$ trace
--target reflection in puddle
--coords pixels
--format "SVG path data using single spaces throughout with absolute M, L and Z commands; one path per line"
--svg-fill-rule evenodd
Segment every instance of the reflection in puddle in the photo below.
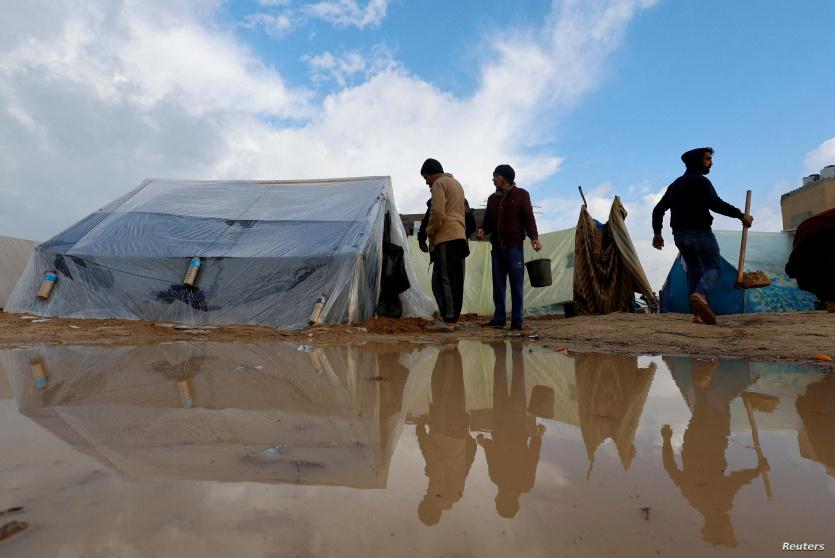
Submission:
M 0 472 L 13 480 L 14 502 L 0 499 L 0 507 L 26 502 L 26 510 L 49 508 L 54 494 L 39 494 L 37 481 L 22 471 L 60 477 L 35 450 L 57 437 L 73 449 L 54 449 L 61 462 L 82 464 L 89 458 L 120 477 L 109 479 L 101 508 L 119 506 L 121 490 L 162 485 L 167 494 L 195 490 L 187 481 L 203 481 L 206 495 L 255 482 L 270 492 L 263 509 L 288 509 L 284 521 L 320 541 L 346 532 L 326 527 L 344 517 L 376 517 L 374 524 L 350 527 L 355 536 L 345 553 L 398 553 L 404 548 L 377 535 L 404 527 L 411 550 L 428 555 L 440 552 L 414 532 L 414 525 L 431 526 L 436 540 L 447 540 L 450 552 L 464 555 L 549 554 L 565 543 L 591 554 L 681 553 L 682 545 L 701 545 L 695 555 L 734 545 L 764 552 L 784 542 L 832 543 L 825 518 L 835 510 L 830 478 L 835 470 L 835 378 L 792 366 L 587 354 L 565 355 L 543 347 L 512 342 L 463 341 L 440 346 L 388 345 L 338 347 L 279 344 L 234 345 L 185 343 L 131 347 L 36 347 L 2 353 L 0 359 L 20 413 L 40 426 L 29 452 L 0 452 Z M 26 420 L 7 413 L 0 446 L 8 450 Z M 109 518 L 101 516 L 88 527 L 64 532 L 65 537 L 94 541 Z M 102 482 L 89 465 L 68 498 L 84 499 L 89 482 Z M 309 535 L 284 550 L 311 555 Z M 34 556 L 38 538 L 30 536 L 18 543 Z M 361 489 L 340 492 L 316 490 L 314 484 Z M 246 510 L 247 502 L 228 495 L 226 505 Z M 61 516 L 46 516 L 41 521 L 61 526 Z M 137 495 L 143 506 L 161 505 Z

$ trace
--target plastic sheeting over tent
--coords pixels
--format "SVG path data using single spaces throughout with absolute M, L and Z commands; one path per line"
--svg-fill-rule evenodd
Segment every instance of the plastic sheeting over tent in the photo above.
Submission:
M 714 231 L 722 254 L 721 275 L 709 297 L 711 306 L 716 313 L 721 315 L 762 312 L 790 312 L 814 310 L 816 297 L 812 294 L 799 289 L 796 282 L 787 276 L 784 269 L 792 249 L 793 234 L 786 232 L 757 232 L 749 231 L 748 236 L 744 271 L 761 270 L 768 276 L 773 284 L 763 288 L 742 290 L 735 287 L 737 273 L 736 264 L 738 260 L 742 233 L 734 231 Z M 678 255 L 669 273 L 661 293 L 661 312 L 690 313 L 686 276 L 680 255 Z
M 526 273 L 524 291 L 525 311 L 526 315 L 539 315 L 558 311 L 563 303 L 571 301 L 573 297 L 573 282 L 575 229 L 568 229 L 539 235 L 543 248 L 541 252 L 534 252 L 527 241 L 524 247 L 524 257 L 526 262 L 537 258 L 549 258 L 551 262 L 552 285 L 541 288 L 533 288 Z M 491 315 L 494 310 L 492 295 L 492 273 L 491 246 L 489 242 L 469 242 L 470 254 L 467 258 L 462 313 L 476 313 L 480 315 Z M 431 297 L 431 271 L 429 267 L 429 255 L 420 251 L 416 237 L 412 236 L 409 240 L 409 251 L 417 282 L 412 284 L 418 286 L 422 292 Z M 510 313 L 510 295 L 505 302 Z
M 146 180 L 141 186 L 37 247 L 10 299 L 7 310 L 53 316 L 169 320 L 192 324 L 259 324 L 292 328 L 306 324 L 318 297 L 328 297 L 320 318 L 323 323 L 359 322 L 373 315 L 379 291 L 385 218 L 390 214 L 390 241 L 407 250 L 405 232 L 396 210 L 389 176 L 302 181 L 220 181 Z M 400 294 L 405 315 L 430 315 L 432 302 L 414 288 Z M 39 283 L 44 272 L 55 272 L 59 279 L 47 302 L 35 299 Z M 199 256 L 202 265 L 194 288 L 182 284 L 190 259 Z M 414 285 L 414 275 L 407 264 L 407 274 Z
M 0 309 L 4 308 L 10 295 L 19 279 L 23 273 L 37 243 L 33 241 L 0 236 Z

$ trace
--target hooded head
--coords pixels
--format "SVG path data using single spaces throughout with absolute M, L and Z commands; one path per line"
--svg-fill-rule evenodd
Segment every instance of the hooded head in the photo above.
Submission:
M 712 155 L 714 152 L 713 148 L 709 147 L 703 147 L 690 150 L 681 155 L 681 159 L 684 163 L 687 169 L 687 170 L 701 173 L 702 174 L 708 174 L 710 169 L 704 165 L 704 159 L 705 153 L 709 153 Z

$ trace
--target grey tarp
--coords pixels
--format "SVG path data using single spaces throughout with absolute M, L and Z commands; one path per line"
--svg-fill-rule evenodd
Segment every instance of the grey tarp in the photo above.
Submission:
M 33 241 L 0 236 L 0 309 L 5 308 L 8 299 L 17 282 L 24 271 L 29 260 L 37 243 Z
M 318 296 L 328 297 L 321 318 L 326 323 L 361 321 L 373 315 L 379 291 L 384 223 L 389 214 L 391 241 L 408 251 L 405 234 L 395 206 L 389 176 L 302 181 L 220 181 L 146 180 L 141 186 L 39 246 L 10 298 L 7 310 L 49 316 L 167 320 L 196 324 L 259 324 L 282 327 L 305 326 Z M 417 289 L 409 289 L 400 295 L 405 315 L 430 315 L 432 302 Z M 38 301 L 35 295 L 44 272 L 55 272 L 59 278 L 49 301 Z M 198 256 L 202 263 L 195 287 L 182 285 L 190 259 Z M 414 284 L 414 276 L 407 260 L 407 275 Z

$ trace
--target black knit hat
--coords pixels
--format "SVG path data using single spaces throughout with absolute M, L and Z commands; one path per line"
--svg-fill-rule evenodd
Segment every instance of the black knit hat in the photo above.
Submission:
M 420 175 L 427 175 L 442 174 L 444 171 L 442 166 L 440 162 L 435 159 L 427 158 L 423 164 L 420 170 Z
M 508 183 L 513 184 L 515 179 L 515 172 L 513 168 L 509 165 L 505 164 L 501 164 L 496 167 L 493 174 L 496 175 L 502 176 Z

